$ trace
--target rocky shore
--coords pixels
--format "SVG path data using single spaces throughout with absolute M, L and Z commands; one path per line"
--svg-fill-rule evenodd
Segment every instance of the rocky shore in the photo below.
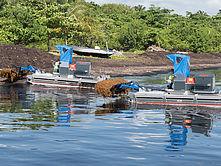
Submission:
M 73 61 L 86 61 L 92 63 L 91 72 L 92 75 L 96 75 L 107 74 L 112 76 L 135 75 L 147 75 L 167 72 L 173 68 L 173 63 L 164 55 L 174 54 L 174 52 L 156 51 L 148 51 L 139 55 L 126 55 L 126 59 L 107 59 L 84 57 L 74 56 Z M 46 72 L 53 72 L 53 65 L 60 57 L 35 48 L 27 48 L 23 46 L 15 45 L 0 45 L 0 69 L 5 68 L 25 66 L 31 65 L 36 68 Z M 184 54 L 190 56 L 191 60 L 191 69 L 202 69 L 217 68 L 221 67 L 221 53 L 205 54 L 186 53 Z

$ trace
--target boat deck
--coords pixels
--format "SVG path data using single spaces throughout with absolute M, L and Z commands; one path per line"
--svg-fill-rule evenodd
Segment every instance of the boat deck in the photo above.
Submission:
M 144 91 L 140 91 L 142 92 L 138 92 L 129 94 L 129 100 L 134 103 L 139 104 L 156 104 L 175 105 L 190 105 L 194 106 L 195 105 L 214 106 L 221 106 L 221 95 L 220 93 L 208 94 L 196 94 L 188 92 L 175 92 L 155 91 L 149 91 L 151 92 Z
M 55 74 L 47 73 L 35 73 L 26 77 L 28 77 L 28 79 L 27 81 L 32 84 L 42 85 L 51 86 L 69 87 L 78 87 L 93 88 L 96 83 L 104 79 L 105 78 L 99 77 L 101 78 L 96 78 L 88 76 L 81 76 L 81 77 L 70 75 L 64 76 L 60 76 Z

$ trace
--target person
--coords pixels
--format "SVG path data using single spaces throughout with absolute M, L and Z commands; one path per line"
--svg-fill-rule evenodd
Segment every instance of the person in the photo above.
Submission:
M 169 79 L 167 81 L 167 88 L 169 89 L 173 89 L 174 77 L 175 77 L 174 74 L 174 69 L 171 69 L 172 73 L 169 77 Z
M 56 61 L 54 66 L 54 70 L 55 72 L 59 72 L 59 66 L 60 62 L 58 61 Z

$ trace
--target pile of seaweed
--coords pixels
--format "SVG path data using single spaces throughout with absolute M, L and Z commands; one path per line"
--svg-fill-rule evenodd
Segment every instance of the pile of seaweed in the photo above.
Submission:
M 15 68 L 3 68 L 0 73 L 0 75 L 2 78 L 6 78 L 6 82 L 11 82 L 11 83 L 24 78 L 26 76 L 31 73 L 31 71 L 25 70 L 21 71 L 21 68 L 19 67 Z
M 112 79 L 104 80 L 99 82 L 95 85 L 95 89 L 96 93 L 102 95 L 102 96 L 107 98 L 108 97 L 112 97 L 116 95 L 120 95 L 128 93 L 131 90 L 128 88 L 120 88 L 121 83 L 127 83 L 129 82 L 121 78 L 115 78 L 117 79 Z

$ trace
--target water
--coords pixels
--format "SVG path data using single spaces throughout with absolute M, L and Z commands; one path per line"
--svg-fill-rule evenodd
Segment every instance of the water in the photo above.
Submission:
M 19 165 L 23 166 L 36 165 L 46 165 L 63 166 L 75 165 L 79 166 L 92 165 L 98 166 L 109 165 L 127 166 L 160 165 L 177 165 L 181 164 L 189 166 L 196 165 L 221 165 L 221 145 L 220 141 L 221 137 L 221 109 L 193 107 L 175 107 L 157 106 L 151 105 L 147 108 L 141 109 L 134 109 L 133 105 L 129 105 L 124 99 L 104 99 L 96 95 L 93 90 L 85 90 L 62 88 L 64 89 L 39 86 L 16 85 L 18 86 L 0 87 L 0 157 L 1 165 Z M 149 84 L 148 79 L 157 86 L 164 80 L 165 74 L 148 77 L 125 77 L 129 80 L 137 80 L 142 84 Z M 218 75 L 217 83 L 221 82 Z

